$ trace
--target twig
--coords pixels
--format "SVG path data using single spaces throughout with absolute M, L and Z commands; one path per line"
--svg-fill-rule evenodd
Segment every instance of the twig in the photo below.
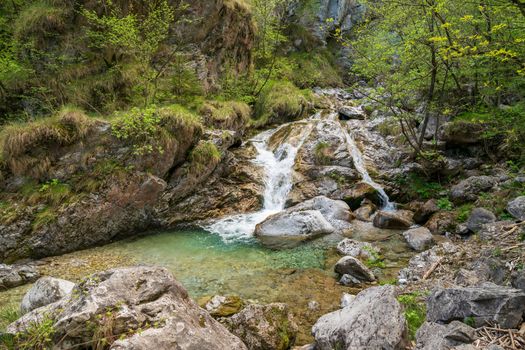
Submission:
M 441 257 L 433 264 L 427 272 L 423 275 L 422 280 L 425 280 L 429 278 L 430 276 L 439 265 L 443 259 L 443 257 Z

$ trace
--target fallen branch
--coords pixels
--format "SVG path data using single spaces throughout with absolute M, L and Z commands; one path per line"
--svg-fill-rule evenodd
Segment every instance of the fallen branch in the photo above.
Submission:
M 429 278 L 430 276 L 436 269 L 440 264 L 443 259 L 443 257 L 440 257 L 435 263 L 431 265 L 430 269 L 423 275 L 422 280 L 425 280 Z

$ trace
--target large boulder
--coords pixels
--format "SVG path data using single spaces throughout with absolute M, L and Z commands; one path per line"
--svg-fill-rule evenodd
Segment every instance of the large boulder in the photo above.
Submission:
M 341 200 L 333 200 L 324 196 L 318 196 L 314 198 L 303 202 L 286 210 L 288 212 L 295 212 L 311 210 L 318 210 L 331 225 L 338 229 L 343 229 L 348 228 L 349 224 L 347 224 L 355 218 L 348 204 Z
M 447 325 L 438 324 L 438 323 L 426 322 L 418 329 L 416 336 L 416 350 L 447 350 L 465 344 L 471 344 L 476 338 L 475 329 L 459 321 L 453 321 Z
M 291 312 L 286 304 L 278 303 L 274 303 L 266 305 L 259 305 L 255 304 L 249 305 L 240 312 L 229 318 L 225 318 L 220 320 L 231 332 L 242 340 L 250 350 L 285 350 L 290 348 L 294 344 L 298 329 Z
M 487 126 L 481 123 L 476 123 L 465 121 L 455 121 L 446 123 L 440 128 L 439 133 L 439 139 L 445 141 L 449 145 L 458 146 L 473 145 L 481 142 L 483 133 Z
M 506 268 L 504 262 L 498 258 L 492 256 L 492 249 L 481 253 L 484 256 L 476 260 L 467 266 L 467 268 L 461 268 L 456 274 L 455 279 L 455 283 L 461 286 L 474 286 L 479 285 L 485 282 L 492 282 L 499 285 L 504 283 L 506 275 Z
M 518 220 L 523 221 L 525 221 L 525 196 L 520 196 L 509 202 L 507 206 L 507 211 L 514 217 Z
M 407 229 L 414 225 L 413 216 L 413 212 L 406 210 L 398 210 L 396 211 L 379 211 L 374 218 L 373 223 L 375 227 L 386 229 Z
M 419 227 L 403 232 L 403 236 L 407 242 L 408 245 L 413 249 L 417 251 L 423 251 L 431 245 L 433 241 L 433 237 L 431 233 L 427 228 L 423 227 Z
M 353 257 L 349 256 L 345 256 L 339 260 L 336 264 L 334 268 L 335 272 L 341 275 L 349 275 L 361 282 L 371 282 L 375 281 L 375 277 L 373 273 L 359 260 Z
M 58 301 L 70 293 L 75 285 L 74 283 L 69 281 L 46 276 L 39 279 L 24 296 L 21 305 L 21 312 L 24 314 L 38 308 Z
M 256 226 L 255 235 L 264 245 L 274 248 L 283 248 L 292 247 L 306 240 L 312 239 L 319 236 L 332 233 L 335 231 L 334 227 L 327 221 L 320 211 L 316 210 L 308 210 L 304 211 L 294 212 L 285 211 L 271 216 L 261 223 Z
M 367 199 L 376 205 L 381 205 L 381 198 L 378 192 L 378 190 L 369 184 L 364 182 L 359 182 L 361 183 L 356 184 L 353 188 L 346 191 L 342 194 L 342 197 L 345 202 L 348 203 L 351 209 L 355 210 L 359 208 L 365 199 Z
M 76 286 L 71 293 L 59 301 L 32 311 L 7 327 L 7 331 L 12 334 L 28 332 L 33 323 L 48 317 L 53 323 L 54 332 L 52 339 L 56 350 L 75 348 L 81 344 L 86 347 L 95 346 L 101 328 L 110 333 L 103 333 L 113 350 L 136 349 L 219 349 L 246 349 L 245 345 L 234 335 L 191 300 L 183 286 L 164 268 L 142 266 L 110 270 L 92 275 Z
M 20 286 L 29 283 L 33 282 L 38 279 L 40 275 L 34 267 L 29 265 L 12 265 L 0 264 L 0 290 L 12 288 Z
M 367 222 L 371 222 L 372 220 L 372 215 L 376 212 L 377 208 L 377 206 L 370 201 L 366 200 L 365 200 L 361 206 L 353 212 L 355 213 L 356 219 Z
M 489 176 L 472 176 L 460 182 L 456 185 L 452 187 L 450 194 L 451 200 L 458 204 L 468 202 L 472 202 L 476 200 L 478 196 L 481 192 L 485 192 L 493 188 L 497 183 L 497 178 Z
M 322 350 L 343 349 L 349 350 L 354 349 L 404 349 L 407 344 L 407 334 L 406 323 L 401 306 L 397 300 L 394 287 L 389 285 L 366 289 L 358 294 L 345 308 L 322 316 L 313 326 L 312 331 L 316 344 L 316 349 Z
M 485 283 L 476 287 L 439 288 L 433 291 L 427 300 L 427 320 L 431 322 L 446 323 L 456 320 L 472 319 L 474 323 L 478 327 L 483 325 L 487 322 L 494 322 L 498 324 L 503 328 L 516 328 L 521 324 L 523 315 L 525 311 L 525 292 L 521 290 L 496 285 L 492 283 Z
M 466 224 L 469 230 L 476 233 L 479 232 L 484 224 L 493 223 L 497 220 L 496 216 L 490 211 L 486 209 L 482 208 L 474 208 L 471 213 Z
M 346 238 L 337 245 L 337 249 L 339 253 L 346 256 L 350 256 L 356 258 L 370 259 L 375 260 L 380 253 L 380 249 L 372 244 L 365 242 L 361 242 L 347 238 Z
M 430 199 L 417 208 L 414 215 L 414 221 L 418 224 L 423 224 L 427 222 L 433 214 L 434 214 L 439 211 L 439 208 L 435 199 Z

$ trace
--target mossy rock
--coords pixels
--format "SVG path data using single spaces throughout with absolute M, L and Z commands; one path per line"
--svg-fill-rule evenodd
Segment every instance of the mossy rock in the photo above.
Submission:
M 210 315 L 216 318 L 221 317 L 226 317 L 231 316 L 237 313 L 241 310 L 244 305 L 244 303 L 240 297 L 236 296 L 221 296 L 217 295 L 212 297 L 204 297 L 199 299 L 198 302 L 199 306 L 208 311 Z

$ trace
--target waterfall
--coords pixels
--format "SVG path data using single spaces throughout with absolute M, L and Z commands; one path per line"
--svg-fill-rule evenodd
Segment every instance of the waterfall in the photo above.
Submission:
M 391 211 L 396 209 L 395 203 L 392 203 L 383 188 L 372 179 L 367 170 L 364 161 L 363 156 L 361 152 L 357 146 L 346 125 L 341 122 L 339 122 L 344 135 L 345 135 L 348 150 L 353 159 L 354 166 L 361 176 L 363 182 L 364 182 L 376 189 L 380 197 L 382 206 L 382 210 Z
M 257 152 L 257 156 L 252 162 L 262 167 L 264 172 L 264 181 L 265 187 L 263 195 L 263 208 L 258 212 L 229 216 L 202 227 L 207 231 L 221 235 L 225 241 L 248 239 L 252 236 L 257 224 L 263 221 L 270 216 L 281 211 L 285 208 L 286 199 L 293 186 L 293 170 L 298 151 L 310 133 L 313 127 L 312 123 L 297 122 L 297 123 L 286 124 L 276 129 L 267 131 L 260 134 L 249 141 L 255 148 Z M 271 137 L 283 128 L 295 124 L 306 124 L 301 129 L 298 138 L 281 144 L 274 150 L 270 149 L 270 144 Z

